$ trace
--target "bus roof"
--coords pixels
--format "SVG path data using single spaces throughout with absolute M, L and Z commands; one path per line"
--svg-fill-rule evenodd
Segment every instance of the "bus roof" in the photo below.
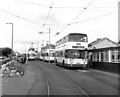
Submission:
M 61 40 L 61 39 L 67 36 L 72 35 L 86 35 L 87 37 L 87 34 L 81 33 L 68 33 L 68 34 L 64 36 L 55 42 L 57 42 Z
M 88 34 L 78 33 L 70 33 L 67 35 L 77 35 L 75 34 L 80 35 L 86 35 Z

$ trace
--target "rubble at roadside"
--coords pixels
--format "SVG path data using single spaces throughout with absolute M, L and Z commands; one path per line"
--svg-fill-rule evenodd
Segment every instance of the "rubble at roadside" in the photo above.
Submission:
M 1 77 L 17 77 L 25 75 L 24 74 L 24 69 L 23 64 L 18 63 L 14 60 L 13 60 L 11 61 L 10 61 L 4 64 L 2 64 L 1 69 Z

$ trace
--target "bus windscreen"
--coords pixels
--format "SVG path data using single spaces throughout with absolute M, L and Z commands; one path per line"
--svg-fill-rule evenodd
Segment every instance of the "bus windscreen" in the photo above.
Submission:
M 66 50 L 65 53 L 65 58 L 72 58 L 81 59 L 85 59 L 86 57 L 86 53 L 85 52 L 87 51 L 77 50 Z

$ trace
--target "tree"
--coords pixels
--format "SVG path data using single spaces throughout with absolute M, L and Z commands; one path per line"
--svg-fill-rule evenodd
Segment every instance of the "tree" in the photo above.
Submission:
M 6 47 L 2 49 L 2 55 L 7 57 L 11 54 L 12 50 L 10 48 Z
M 0 56 L 2 56 L 2 48 L 0 48 Z
M 120 39 L 118 42 L 118 45 L 120 45 Z

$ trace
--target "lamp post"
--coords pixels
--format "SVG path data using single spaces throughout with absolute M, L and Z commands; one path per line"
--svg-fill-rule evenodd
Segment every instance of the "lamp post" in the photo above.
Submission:
M 11 44 L 11 61 L 13 58 L 13 23 L 5 23 L 7 24 L 11 24 L 12 26 L 12 31 Z
M 50 37 L 50 27 L 49 30 L 49 64 L 50 62 L 50 45 L 51 44 Z

